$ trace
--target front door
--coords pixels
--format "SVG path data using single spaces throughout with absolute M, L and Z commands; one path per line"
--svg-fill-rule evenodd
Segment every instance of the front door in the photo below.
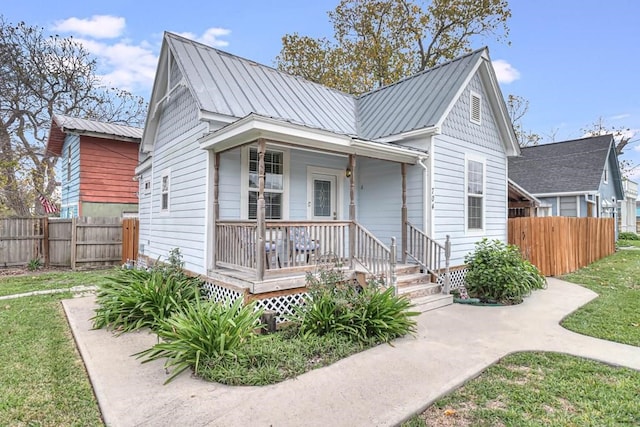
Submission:
M 336 199 L 337 181 L 337 177 L 333 175 L 318 173 L 312 173 L 311 176 L 310 212 L 310 219 L 317 220 L 337 220 L 337 203 Z

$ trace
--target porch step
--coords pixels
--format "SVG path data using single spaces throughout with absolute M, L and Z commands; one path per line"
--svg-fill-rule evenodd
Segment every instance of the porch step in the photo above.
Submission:
M 426 284 L 430 283 L 430 279 L 431 279 L 430 275 L 421 273 L 417 272 L 419 273 L 414 273 L 399 275 L 396 276 L 397 283 L 399 288 L 404 287 L 422 284 Z
M 411 310 L 413 311 L 424 312 L 450 305 L 453 303 L 453 295 L 438 294 L 430 295 L 422 297 L 412 299 L 412 302 L 414 305 Z
M 400 276 L 410 274 L 420 273 L 420 271 L 421 267 L 419 265 L 415 264 L 397 264 L 395 270 L 397 276 Z
M 406 286 L 398 286 L 398 295 L 405 296 L 413 300 L 419 298 L 431 295 L 439 294 L 441 291 L 441 286 L 436 284 L 430 283 L 422 283 L 418 284 L 414 284 Z

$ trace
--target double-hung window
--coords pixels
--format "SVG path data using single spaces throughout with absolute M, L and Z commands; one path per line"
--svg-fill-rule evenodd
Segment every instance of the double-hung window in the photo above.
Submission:
M 265 178 L 264 194 L 265 202 L 265 219 L 282 219 L 284 184 L 284 153 L 279 151 L 266 150 L 264 156 Z M 257 219 L 258 179 L 258 152 L 256 148 L 249 148 L 249 171 L 248 204 L 248 219 Z
M 485 166 L 483 161 L 467 159 L 466 168 L 466 198 L 467 204 L 466 221 L 468 230 L 482 230 L 484 222 L 484 209 L 485 181 L 484 177 L 485 171 Z
M 168 212 L 170 208 L 170 171 L 166 171 L 162 174 L 161 181 L 161 212 Z

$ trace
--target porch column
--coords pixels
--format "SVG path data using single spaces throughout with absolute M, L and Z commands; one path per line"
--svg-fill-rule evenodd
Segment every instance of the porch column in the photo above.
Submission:
M 352 172 L 350 178 L 350 193 L 349 216 L 350 223 L 349 226 L 349 248 L 350 268 L 353 269 L 354 267 L 356 231 L 355 228 L 356 215 L 355 194 L 355 167 L 356 163 L 354 154 L 349 154 L 349 167 Z
M 216 153 L 213 155 L 214 165 L 214 170 L 213 197 L 213 210 L 212 214 L 213 218 L 212 231 L 212 249 L 210 253 L 212 254 L 212 267 L 215 269 L 217 266 L 217 222 L 219 218 L 219 173 L 220 157 L 220 153 Z
M 265 177 L 265 169 L 264 162 L 265 148 L 266 144 L 264 139 L 258 139 L 258 187 L 257 210 L 257 239 L 256 252 L 257 280 L 261 281 L 264 277 L 265 267 L 265 240 L 266 236 L 265 219 L 265 201 L 264 197 Z
M 407 197 L 406 190 L 407 186 L 406 179 L 406 164 L 401 162 L 402 189 L 402 196 L 401 219 L 401 234 L 402 244 L 401 248 L 402 252 L 401 257 L 403 265 L 406 264 L 407 254 L 407 224 L 408 220 L 407 201 Z

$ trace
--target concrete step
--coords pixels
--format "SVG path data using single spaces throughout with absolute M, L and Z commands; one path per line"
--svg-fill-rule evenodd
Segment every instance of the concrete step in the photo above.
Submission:
M 450 293 L 449 295 L 443 294 L 436 294 L 412 299 L 412 303 L 415 305 L 411 309 L 412 311 L 425 312 L 453 304 L 453 297 Z
M 403 287 L 421 284 L 426 284 L 430 283 L 431 277 L 430 275 L 421 273 L 412 273 L 410 274 L 396 275 L 396 280 L 399 287 Z
M 397 264 L 395 270 L 397 276 L 400 276 L 405 274 L 409 274 L 420 273 L 421 268 L 419 265 L 415 264 Z
M 406 286 L 398 287 L 398 294 L 412 299 L 431 295 L 438 294 L 442 291 L 440 285 L 435 284 L 431 283 L 426 283 L 424 284 L 415 284 Z

